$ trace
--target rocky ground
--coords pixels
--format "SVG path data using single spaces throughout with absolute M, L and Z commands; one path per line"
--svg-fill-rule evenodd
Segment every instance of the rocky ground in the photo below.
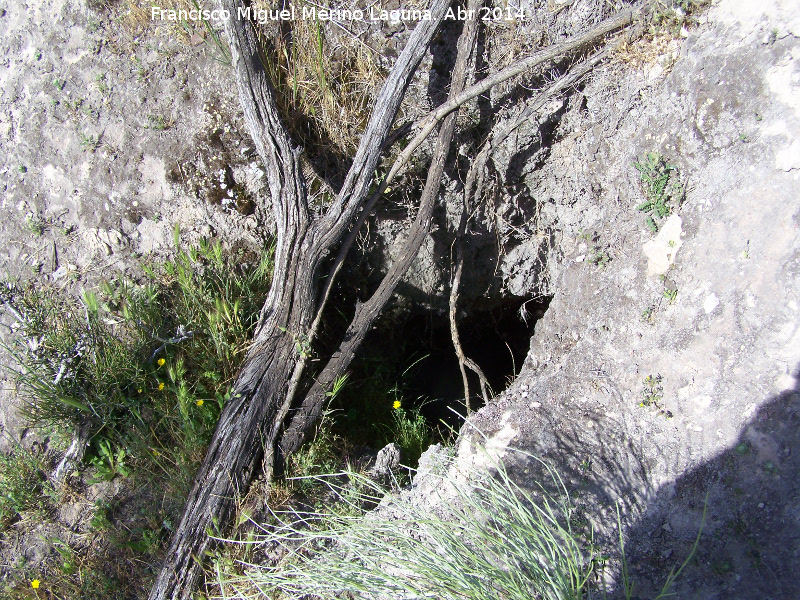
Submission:
M 800 539 L 797 438 L 800 425 L 800 331 L 798 327 L 799 205 L 800 45 L 796 3 L 716 2 L 675 51 L 618 76 L 619 64 L 595 75 L 543 165 L 526 176 L 530 195 L 545 204 L 541 210 L 551 236 L 548 264 L 555 298 L 536 329 L 525 364 L 515 382 L 467 425 L 490 437 L 489 445 L 502 454 L 505 445 L 523 448 L 569 468 L 577 499 L 591 508 L 597 531 L 606 534 L 616 526 L 614 503 L 621 505 L 636 597 L 654 597 L 671 565 L 681 565 L 702 527 L 697 553 L 674 588 L 678 598 L 796 598 L 800 593 L 796 569 Z M 687 189 L 683 205 L 653 234 L 638 206 L 647 199 L 634 164 L 653 151 L 676 165 Z M 468 435 L 460 452 L 469 458 Z
M 482 289 L 521 300 L 553 296 L 515 381 L 469 422 L 459 449 L 465 460 L 478 430 L 500 455 L 509 444 L 535 453 L 565 469 L 576 499 L 605 541 L 615 536 L 617 502 L 622 514 L 636 597 L 654 597 L 668 570 L 687 558 L 705 515 L 697 553 L 677 582 L 677 598 L 799 598 L 796 568 L 800 538 L 797 437 L 800 424 L 799 238 L 800 216 L 800 9 L 794 1 L 719 0 L 679 35 L 662 35 L 619 52 L 566 101 L 552 103 L 492 159 L 503 183 L 495 210 L 480 213 L 473 234 L 470 300 Z M 258 160 L 240 121 L 237 95 L 223 53 L 204 30 L 155 30 L 123 7 L 32 0 L 26 4 L 1 3 L 0 172 L 5 187 L 0 206 L 0 272 L 78 289 L 104 278 L 137 275 L 141 259 L 169 255 L 176 224 L 191 239 L 214 235 L 239 245 L 260 246 L 270 230 L 269 215 L 258 208 L 263 186 Z M 408 297 L 441 309 L 447 276 L 436 276 L 449 247 L 446 200 L 440 223 L 404 288 Z M 656 218 L 657 234 L 638 207 L 648 199 L 635 163 L 645 164 L 648 154 L 675 167 L 670 176 L 684 190 L 670 217 Z M 32 564 L 57 550 L 32 534 L 4 544 L 5 574 L 19 552 Z M 17 418 L 9 383 L 0 402 L 3 429 L 29 447 L 41 440 Z M 390 256 L 401 217 L 377 222 L 386 256 Z M 80 521 L 80 511 L 60 516 L 68 530 Z M 404 31 L 384 31 L 393 50 Z M 528 464 L 515 465 L 520 478 L 533 477 Z M 114 495 L 113 486 L 100 486 L 92 494 Z

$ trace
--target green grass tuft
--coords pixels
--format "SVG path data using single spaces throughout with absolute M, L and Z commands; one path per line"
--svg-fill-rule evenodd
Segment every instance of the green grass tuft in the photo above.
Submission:
M 312 514 L 292 512 L 273 514 L 275 527 L 263 540 L 286 551 L 283 558 L 276 566 L 250 567 L 242 575 L 221 564 L 218 571 L 221 597 L 240 599 L 262 597 L 280 598 L 319 597 L 399 598 L 478 599 L 490 598 L 567 600 L 589 597 L 589 585 L 600 557 L 591 540 L 575 528 L 573 509 L 566 488 L 554 471 L 548 469 L 554 494 L 541 487 L 532 494 L 513 481 L 501 463 L 496 463 L 496 476 L 490 477 L 485 472 L 458 468 L 454 459 L 449 460 L 437 486 L 439 501 L 433 510 L 409 500 L 406 496 L 393 497 L 384 511 L 363 516 L 362 506 L 376 506 L 386 491 L 364 476 L 347 472 L 348 484 L 342 485 L 342 473 L 327 479 L 330 488 L 339 501 L 337 510 Z

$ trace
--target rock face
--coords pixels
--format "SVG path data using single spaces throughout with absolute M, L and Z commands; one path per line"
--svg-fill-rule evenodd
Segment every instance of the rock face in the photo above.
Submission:
M 131 274 L 132 256 L 163 255 L 173 251 L 172 230 L 177 224 L 191 237 L 223 235 L 247 245 L 259 245 L 250 198 L 261 193 L 264 185 L 250 139 L 243 131 L 238 100 L 230 69 L 219 62 L 220 55 L 211 42 L 189 47 L 175 31 L 153 31 L 148 18 L 122 7 L 104 10 L 79 0 L 56 2 L 36 0 L 27 4 L 4 4 L 0 18 L 4 34 L 0 47 L 3 56 L 0 125 L 0 176 L 5 190 L 0 203 L 0 273 L 26 278 L 36 274 L 57 281 L 65 275 L 103 277 Z
M 499 456 L 507 446 L 522 448 L 558 465 L 567 473 L 577 504 L 585 506 L 601 536 L 615 536 L 615 501 L 621 507 L 636 596 L 655 597 L 672 565 L 681 563 L 689 553 L 707 510 L 697 555 L 683 572 L 675 587 L 678 598 L 800 598 L 800 495 L 798 434 L 800 430 L 800 169 L 796 152 L 800 130 L 800 29 L 796 3 L 724 1 L 711 8 L 698 27 L 650 56 L 643 66 L 612 64 L 595 74 L 562 122 L 546 159 L 536 170 L 521 168 L 530 197 L 535 198 L 550 240 L 546 265 L 555 297 L 536 329 L 524 367 L 515 382 L 464 427 L 459 453 L 469 456 L 480 431 Z M 634 162 L 644 162 L 649 152 L 675 166 L 685 189 L 685 200 L 669 219 L 656 219 L 661 232 L 652 234 L 638 206 L 648 200 Z M 520 478 L 534 481 L 537 469 L 518 464 Z M 506 258 L 524 265 L 525 255 Z
M 496 207 L 480 207 L 468 243 L 463 300 L 499 293 L 520 297 L 554 294 L 515 383 L 473 417 L 460 442 L 459 455 L 469 459 L 478 440 L 500 457 L 508 446 L 519 447 L 559 466 L 601 539 L 614 540 L 617 504 L 621 506 L 636 596 L 655 597 L 668 570 L 687 556 L 707 510 L 697 556 L 677 581 L 676 598 L 798 598 L 800 550 L 800 386 L 800 10 L 792 0 L 720 0 L 691 31 L 620 52 L 567 101 L 554 101 L 495 152 L 491 163 L 501 182 Z M 193 236 L 219 235 L 259 244 L 247 197 L 263 193 L 263 178 L 250 143 L 234 116 L 240 112 L 230 73 L 213 60 L 214 47 L 202 41 L 191 50 L 166 43 L 153 49 L 109 30 L 82 2 L 33 0 L 25 6 L 7 2 L 0 14 L 6 35 L 2 39 L 0 142 L 4 194 L 0 204 L 0 269 L 14 275 L 35 273 L 63 282 L 75 275 L 111 277 L 132 268 L 131 255 L 168 253 L 176 223 Z M 438 225 L 410 273 L 403 293 L 443 310 L 449 277 L 441 257 L 448 256 L 455 211 L 448 200 L 460 192 L 457 175 L 446 181 Z M 662 160 L 686 195 L 670 217 L 654 218 L 658 233 L 651 232 L 640 206 L 649 200 L 634 162 L 646 165 L 649 156 Z M 384 261 L 396 251 L 413 202 L 374 224 Z M 597 14 L 545 11 L 559 36 L 571 33 Z M 8 430 L 21 427 L 8 407 L 12 390 L 3 390 L 1 424 Z M 404 26 L 387 30 L 386 61 L 403 44 Z M 510 465 L 519 478 L 532 483 L 538 477 L 534 465 Z M 387 469 L 397 461 L 396 451 L 385 451 Z M 419 462 L 435 471 L 433 452 Z M 420 116 L 433 102 L 422 92 Z M 508 90 L 496 89 L 490 99 L 500 101 Z M 264 232 L 270 230 L 266 214 L 259 215 Z M 469 106 L 477 116 L 487 106 Z M 465 135 L 462 149 L 475 142 Z

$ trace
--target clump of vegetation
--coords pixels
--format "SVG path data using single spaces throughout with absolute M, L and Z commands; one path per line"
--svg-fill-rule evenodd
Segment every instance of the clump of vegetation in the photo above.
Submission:
M 399 400 L 393 403 L 393 426 L 392 430 L 397 444 L 402 448 L 407 465 L 416 466 L 422 453 L 428 448 L 432 440 L 432 433 L 429 425 L 419 408 L 403 409 Z
M 600 233 L 594 231 L 581 231 L 578 238 L 588 243 L 589 249 L 587 261 L 601 269 L 605 268 L 612 260 L 608 244 L 601 241 Z
M 266 544 L 272 559 L 264 565 L 219 554 L 215 561 L 218 591 L 211 596 L 239 600 L 254 598 L 436 598 L 445 600 L 493 598 L 559 600 L 584 600 L 607 597 L 605 573 L 610 556 L 595 541 L 591 527 L 572 503 L 567 487 L 556 471 L 545 462 L 525 452 L 510 447 L 518 459 L 538 465 L 543 475 L 532 490 L 521 486 L 509 474 L 503 462 L 489 457 L 490 471 L 466 465 L 450 454 L 442 453 L 437 469 L 425 476 L 434 478 L 436 493 L 423 504 L 404 494 L 387 496 L 387 490 L 372 479 L 351 471 L 314 477 L 317 483 L 327 486 L 329 500 L 324 510 L 313 512 L 295 510 L 272 511 L 263 535 L 253 536 L 238 545 L 250 557 Z M 619 591 L 625 599 L 633 599 L 634 584 L 628 571 L 621 520 L 617 507 L 619 535 Z M 669 597 L 673 584 L 696 554 L 705 521 L 705 510 L 698 535 L 684 562 L 671 569 L 656 600 Z
M 672 412 L 663 408 L 660 403 L 663 397 L 663 388 L 662 384 L 663 378 L 660 374 L 654 375 L 650 374 L 643 381 L 644 385 L 642 392 L 642 399 L 639 406 L 644 407 L 653 407 L 658 410 L 658 414 L 671 419 L 673 416 Z
M 70 546 L 66 538 L 57 546 L 59 563 L 39 572 L 20 570 L 27 577 L 5 587 L 10 597 L 23 597 L 31 578 L 38 577 L 43 588 L 70 597 L 126 597 L 131 585 L 147 588 L 149 577 L 139 575 L 135 584 L 123 564 L 116 572 L 103 566 L 126 559 L 140 568 L 164 551 L 194 477 L 247 348 L 263 301 L 271 282 L 272 258 L 270 248 L 258 254 L 227 253 L 219 243 L 201 241 L 196 247 L 181 247 L 179 230 L 175 231 L 176 254 L 171 261 L 144 263 L 145 280 L 141 283 L 119 280 L 103 282 L 96 291 L 83 291 L 79 299 L 51 286 L 4 282 L 0 288 L 0 304 L 13 321 L 14 340 L 6 346 L 18 363 L 17 384 L 24 401 L 24 415 L 31 425 L 81 438 L 89 446 L 83 462 L 67 473 L 66 489 L 59 492 L 46 477 L 53 465 L 21 449 L 10 456 L 0 456 L 0 523 L 5 527 L 34 510 L 47 519 L 62 494 L 104 481 L 124 480 L 120 498 L 100 500 L 88 526 L 106 542 Z M 340 469 L 354 444 L 380 445 L 395 440 L 404 450 L 404 464 L 414 465 L 433 437 L 424 416 L 403 395 L 404 381 L 417 361 L 399 372 L 384 364 L 385 377 L 360 384 L 369 388 L 369 401 L 380 400 L 381 407 L 367 409 L 368 403 L 350 405 L 339 393 L 353 391 L 345 375 L 329 394 L 329 410 L 313 438 L 288 460 L 286 492 L 318 505 L 329 491 L 312 477 Z M 159 500 L 147 513 L 121 522 L 117 506 L 153 503 L 152 490 L 159 490 Z M 362 436 L 351 436 L 353 421 L 369 424 Z M 311 351 L 299 342 L 298 351 Z
M 636 208 L 647 214 L 647 224 L 649 229 L 654 232 L 658 231 L 660 222 L 681 206 L 685 196 L 685 190 L 680 178 L 678 167 L 668 162 L 664 156 L 655 152 L 649 152 L 633 165 L 639 172 L 647 200 Z
M 236 257 L 226 256 L 220 244 L 204 242 L 187 250 L 179 249 L 175 259 L 145 268 L 149 281 L 141 286 L 120 280 L 103 283 L 99 293 L 85 291 L 79 303 L 54 290 L 6 283 L 3 292 L 18 318 L 19 342 L 12 350 L 22 369 L 18 379 L 26 396 L 25 414 L 33 425 L 89 430 L 90 440 L 106 439 L 121 447 L 129 447 L 129 455 L 140 460 L 173 451 L 179 438 L 179 447 L 203 446 L 214 426 L 228 387 L 238 368 L 257 317 L 260 302 L 268 290 L 272 262 L 268 251 L 245 267 Z
M 272 258 L 270 248 L 259 254 L 226 253 L 219 243 L 202 241 L 196 246 L 182 249 L 176 229 L 177 254 L 173 259 L 145 266 L 146 280 L 139 284 L 120 280 L 104 282 L 97 292 L 84 291 L 80 300 L 49 286 L 6 282 L 0 286 L 0 303 L 14 322 L 15 340 L 5 345 L 18 362 L 17 384 L 24 401 L 23 413 L 31 425 L 76 436 L 89 445 L 83 464 L 73 470 L 87 475 L 67 478 L 65 493 L 99 482 L 125 478 L 121 493 L 127 507 L 150 505 L 120 524 L 110 505 L 99 508 L 92 520 L 107 540 L 70 550 L 70 564 L 80 566 L 66 571 L 57 565 L 47 578 L 36 572 L 44 587 L 65 597 L 131 597 L 130 585 L 146 587 L 149 579 L 140 573 L 131 583 L 130 567 L 115 574 L 104 568 L 111 550 L 142 568 L 163 550 L 204 453 L 252 335 L 262 301 L 271 284 Z M 41 459 L 19 452 L 0 458 L 0 521 L 5 525 L 33 509 L 51 510 L 57 495 L 46 478 Z M 91 571 L 105 592 L 92 596 L 85 586 Z M 46 485 L 53 492 L 51 506 L 41 492 Z
M 674 36 L 680 36 L 681 28 L 696 24 L 695 14 L 710 4 L 709 0 L 658 0 L 654 5 L 652 20 L 650 24 L 650 34 L 668 33 Z
M 240 576 L 220 565 L 220 586 L 225 598 L 251 598 L 258 592 L 280 598 L 313 596 L 327 599 L 352 594 L 361 597 L 392 597 L 483 598 L 487 597 L 564 599 L 585 597 L 601 555 L 592 543 L 591 532 L 581 532 L 575 525 L 575 513 L 562 480 L 551 470 L 552 494 L 542 487 L 533 494 L 516 484 L 499 463 L 496 478 L 480 472 L 454 474 L 455 459 L 448 460 L 441 472 L 440 503 L 434 512 L 402 497 L 393 499 L 386 512 L 363 517 L 362 506 L 375 506 L 386 491 L 369 479 L 354 473 L 347 473 L 347 485 L 341 484 L 342 474 L 324 478 L 338 501 L 335 510 L 312 514 L 272 513 L 276 524 L 265 540 L 286 550 L 284 559 L 276 566 L 251 569 Z
M 49 486 L 44 473 L 47 466 L 43 456 L 32 452 L 17 444 L 10 454 L 0 454 L 0 530 L 5 530 L 22 512 L 42 509 L 43 504 L 43 487 Z

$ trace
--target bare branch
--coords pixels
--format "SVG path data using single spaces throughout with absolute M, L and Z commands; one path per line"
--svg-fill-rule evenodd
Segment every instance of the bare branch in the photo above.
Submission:
M 383 189 L 388 185 L 432 131 L 438 122 L 446 116 L 470 100 L 484 93 L 500 83 L 546 62 L 554 60 L 594 42 L 608 34 L 632 23 L 636 11 L 628 8 L 607 19 L 594 28 L 559 44 L 552 45 L 524 59 L 518 61 L 499 72 L 476 83 L 438 107 L 414 125 L 413 129 L 419 129 L 419 132 L 397 158 L 384 182 Z
M 396 286 L 414 261 L 423 242 L 429 233 L 433 208 L 441 183 L 455 128 L 455 114 L 450 114 L 443 122 L 437 140 L 433 158 L 420 202 L 420 208 L 399 257 L 391 267 L 372 296 L 365 303 L 357 305 L 355 315 L 338 349 L 320 374 L 293 418 L 276 451 L 280 460 L 292 453 L 300 446 L 310 425 L 316 421 L 322 410 L 326 392 L 338 376 L 347 369 L 364 337 L 374 321 L 380 314 L 393 293 Z M 450 88 L 450 97 L 455 97 L 465 86 L 468 61 L 476 44 L 478 21 L 472 20 L 466 22 L 458 43 L 458 50 Z M 477 8 L 480 0 L 469 0 Z

